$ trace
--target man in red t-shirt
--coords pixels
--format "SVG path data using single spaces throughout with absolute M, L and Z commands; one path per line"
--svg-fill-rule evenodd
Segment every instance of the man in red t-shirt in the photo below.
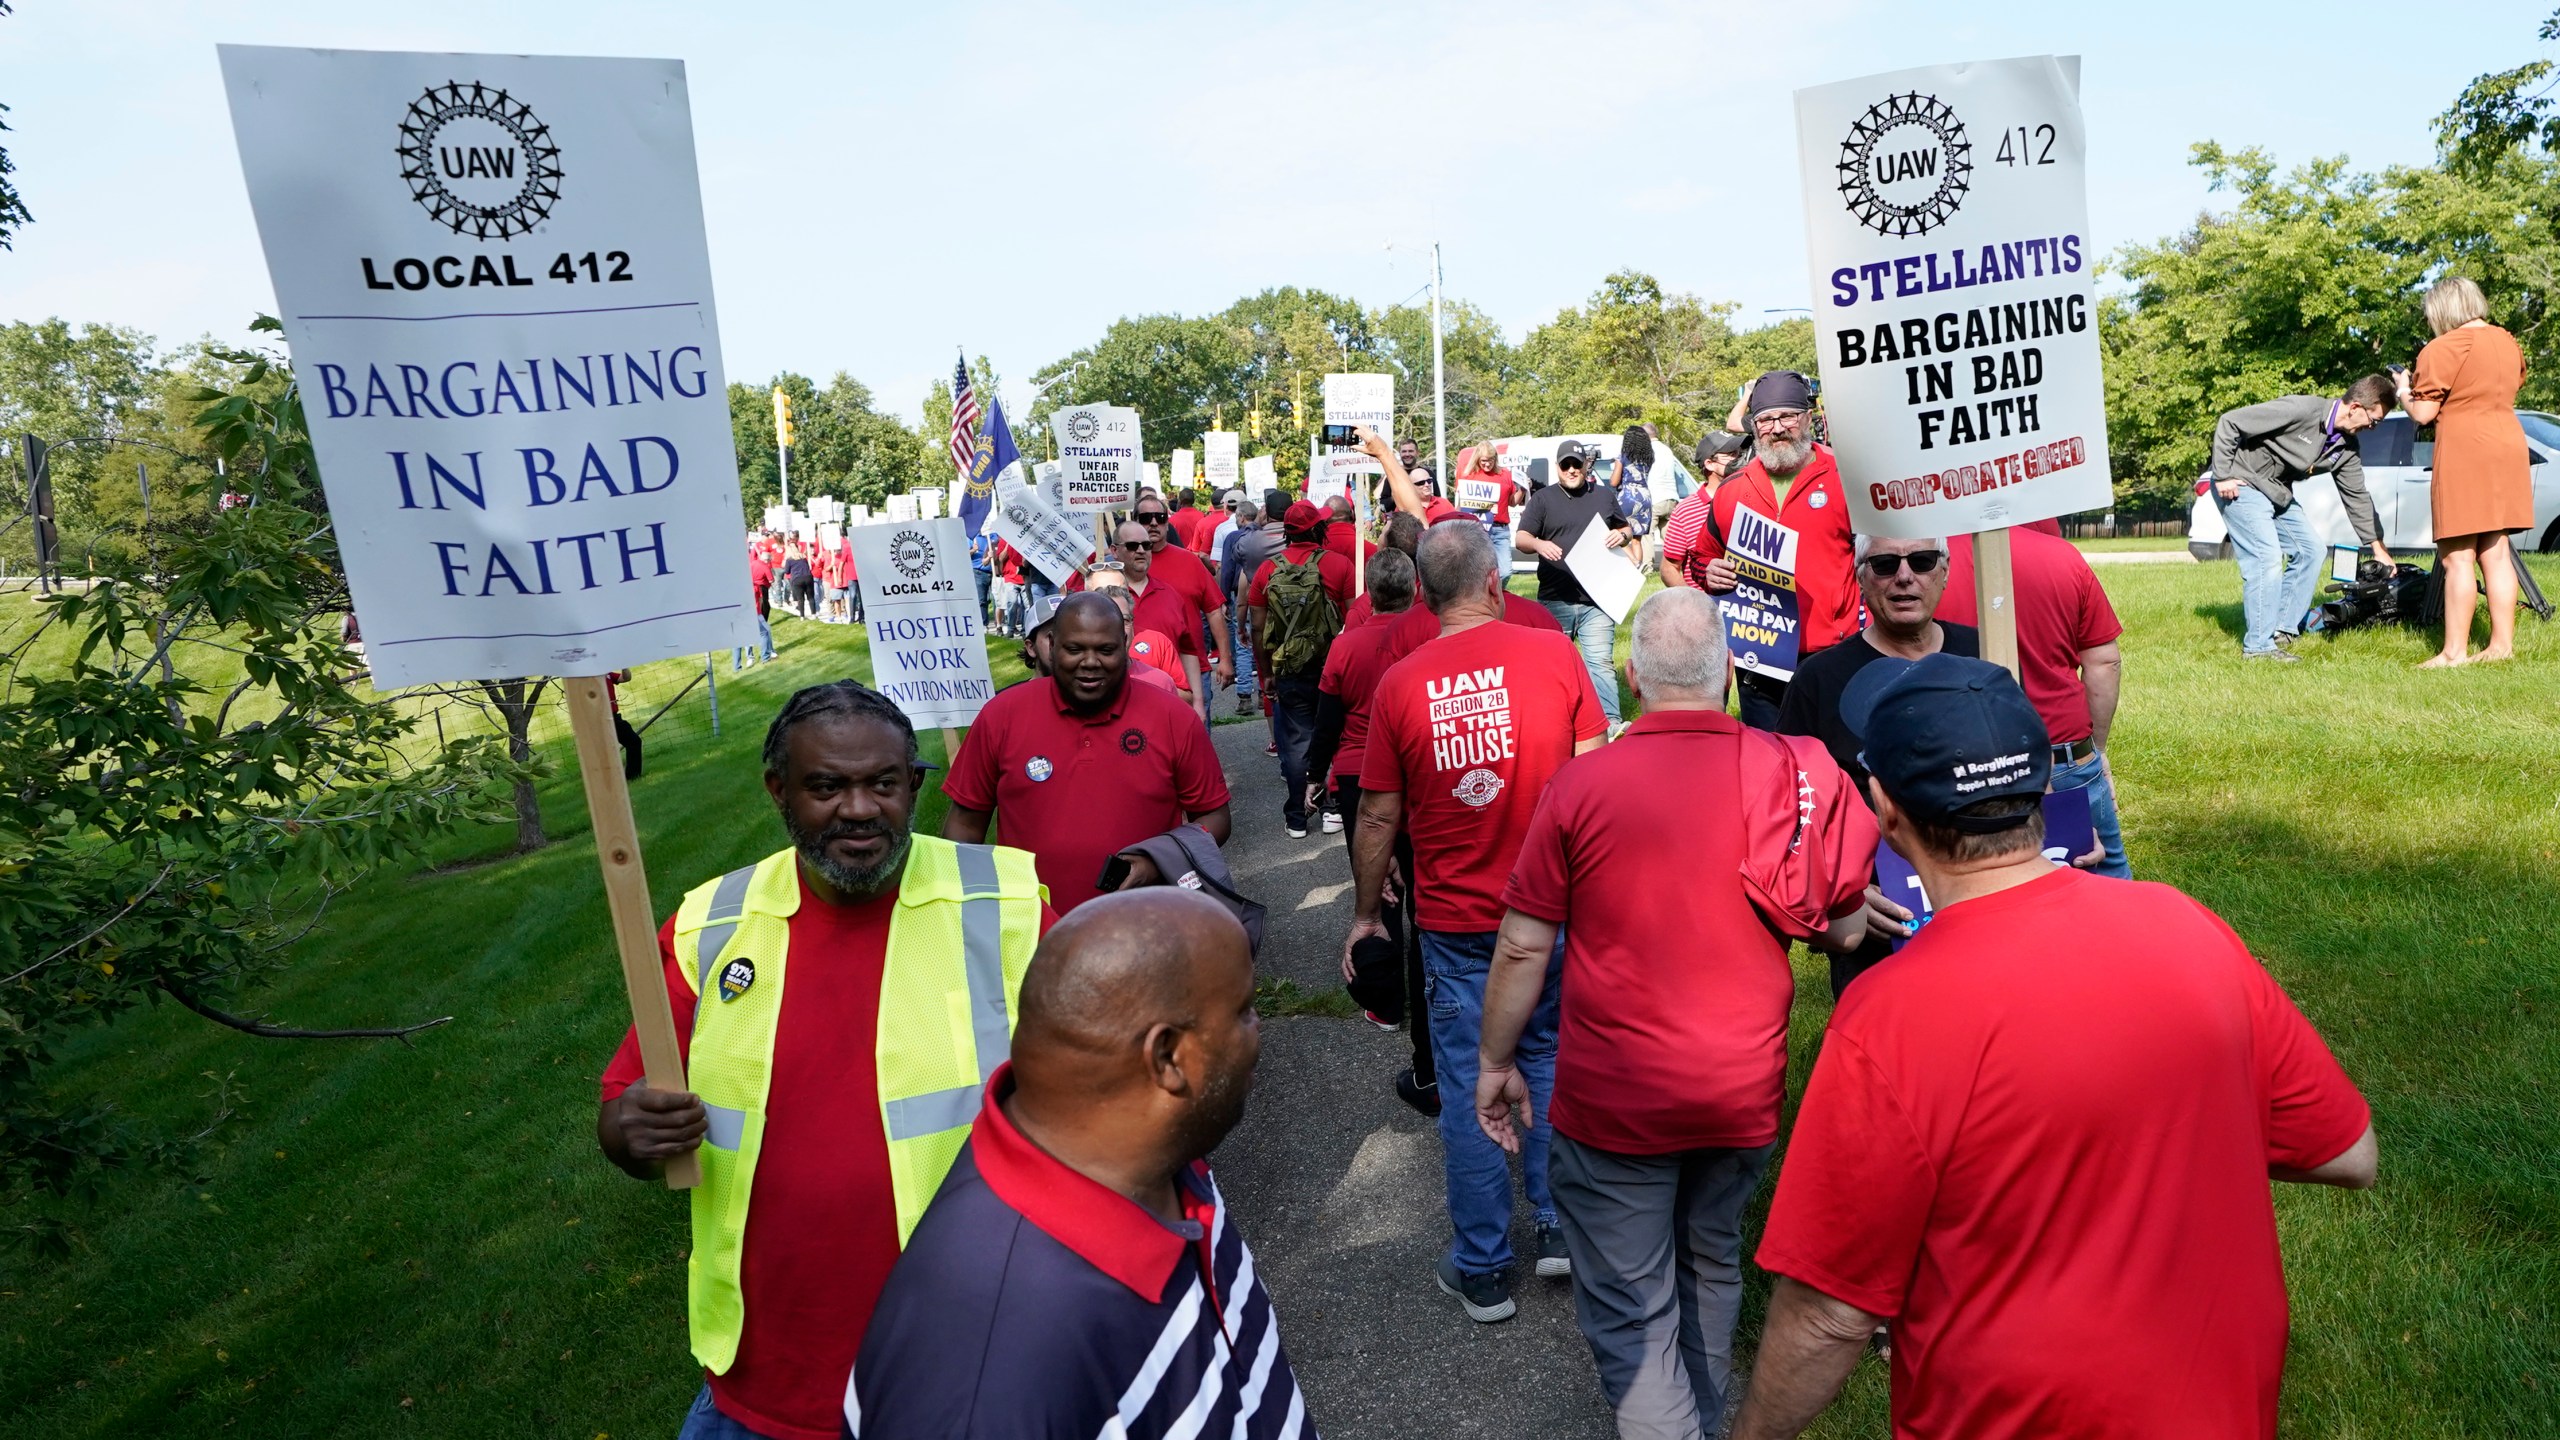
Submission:
M 1850 517 L 1832 452 L 1812 439 L 1811 397 L 1805 378 L 1790 370 L 1764 373 L 1752 386 L 1746 404 L 1756 441 L 1755 458 L 1717 488 L 1706 522 L 1690 555 L 1693 568 L 1701 554 L 1707 562 L 1698 577 L 1707 592 L 1722 594 L 1734 590 L 1738 576 L 1726 552 L 1735 508 L 1754 510 L 1799 534 L 1796 579 L 1799 615 L 1799 661 L 1861 629 Z M 1775 730 L 1786 682 L 1748 670 L 1737 672 L 1741 719 L 1755 728 Z
M 1174 640 L 1160 631 L 1135 627 L 1134 601 L 1121 572 L 1096 566 L 1088 575 L 1088 589 L 1112 599 L 1129 627 L 1130 678 L 1173 693 L 1188 706 L 1193 700 Z
M 1205 559 L 1209 553 L 1209 538 L 1220 518 L 1196 508 L 1196 491 L 1188 486 L 1174 490 L 1169 520 L 1169 525 L 1182 547 Z
M 2042 859 L 2039 804 L 2050 774 L 2046 732 L 2024 694 L 2000 667 L 1940 652 L 1912 663 L 1889 658 L 1866 666 L 1843 694 L 1843 716 L 1860 736 L 1881 831 L 1917 872 L 1935 912 L 1905 949 L 1868 972 L 1836 1008 L 1798 1115 L 1757 1260 L 1780 1277 L 1772 1296 L 1736 1440 L 1794 1437 L 1829 1403 L 1880 1321 L 1892 1321 L 1891 1408 L 1896 1437 L 2274 1437 L 2287 1337 L 2287 1302 L 2269 1179 L 2362 1188 L 2374 1182 L 2377 1152 L 2368 1107 L 2306 1019 L 2223 921 L 2173 888 L 2089 876 Z
M 943 823 L 944 839 L 982 841 L 993 819 L 1006 841 L 1037 856 L 1041 878 L 1061 915 L 1095 896 L 1104 865 L 1125 848 L 1189 823 L 1198 824 L 1223 846 L 1230 834 L 1229 791 L 1206 727 L 1177 697 L 1129 680 L 1128 627 L 1108 597 L 1087 593 L 1066 597 L 1052 624 L 1050 677 L 1007 687 L 982 709 L 943 782 L 950 808 Z M 1140 859 L 1122 889 L 1159 882 L 1153 863 Z
M 2121 623 L 2087 559 L 2069 541 L 2030 526 L 2011 529 L 2012 601 L 2023 686 L 2053 740 L 2054 790 L 2086 789 L 2097 839 L 2106 851 L 2095 871 L 2119 878 L 2131 878 L 2106 751 L 2122 680 Z M 1950 576 L 1939 615 L 1969 625 L 1976 624 L 1977 605 L 1971 536 L 1950 538 Z
M 1866 932 L 1864 891 L 1877 829 L 1846 777 L 1816 743 L 1749 732 L 1724 713 L 1726 662 L 1722 617 L 1710 597 L 1688 588 L 1657 593 L 1634 615 L 1627 678 L 1644 711 L 1616 741 L 1561 768 L 1540 799 L 1502 898 L 1507 907 L 1487 988 L 1475 1105 L 1484 1132 L 1513 1149 L 1528 1091 L 1516 1065 L 1516 1041 L 1537 1003 L 1548 956 L 1564 936 L 1561 1026 L 1549 1118 L 1554 1128 L 1548 1175 L 1573 1261 L 1576 1312 L 1622 1435 L 1702 1435 L 1720 1424 L 1741 1297 L 1741 1217 L 1778 1138 L 1793 982 L 1790 940 L 1848 949 Z M 1764 867 L 1752 841 L 1766 833 L 1826 866 L 1778 895 L 1751 883 Z
M 764 777 L 795 848 L 723 880 L 712 901 L 715 923 L 686 934 L 686 954 L 709 972 L 699 981 L 678 955 L 677 916 L 659 932 L 660 957 L 678 1041 L 694 1085 L 715 1095 L 753 1088 L 767 1097 L 750 1176 L 708 1174 L 694 1196 L 696 1270 L 688 1283 L 733 1285 L 744 1311 L 728 1364 L 707 1375 L 685 1433 L 752 1434 L 782 1440 L 830 1440 L 838 1434 L 844 1383 L 901 1243 L 879 1081 L 882 990 L 893 916 L 919 845 L 909 831 L 920 775 L 911 725 L 886 698 L 849 680 L 799 691 L 773 724 L 782 764 Z M 632 1176 L 656 1179 L 668 1160 L 722 1142 L 699 1095 L 646 1087 L 636 1034 L 627 1033 L 602 1077 L 597 1136 L 605 1155 Z M 711 1021 L 745 1023 L 761 996 L 785 996 L 771 1020 L 770 1062 L 756 1085 L 691 1064 L 700 985 L 717 976 Z M 779 953 L 701 955 L 718 927 L 719 895 L 728 895 L 730 933 L 745 919 L 789 926 Z M 733 1275 L 703 1258 L 704 1228 L 748 1212 Z M 1054 918 L 1025 878 L 1016 903 L 1037 909 L 1042 932 Z M 722 1338 L 696 1331 L 692 1348 L 716 1366 Z M 1025 933 L 1006 963 L 1018 977 L 1037 934 Z M 755 898 L 766 880 L 780 879 L 786 899 Z M 1004 1057 L 981 1056 L 989 1071 Z
M 1471 523 L 1432 526 L 1420 541 L 1418 566 L 1425 600 L 1441 624 L 1441 635 L 1388 668 L 1378 684 L 1360 776 L 1362 795 L 1353 843 L 1355 918 L 1343 948 L 1346 981 L 1353 944 L 1386 931 L 1380 921 L 1384 882 L 1399 825 L 1409 831 L 1417 871 L 1413 888 L 1431 997 L 1433 1054 L 1444 1097 L 1439 1120 L 1453 1244 L 1438 1263 L 1437 1281 L 1478 1322 L 1503 1321 L 1516 1312 L 1507 1283 L 1512 1184 L 1505 1155 L 1478 1127 L 1464 1098 L 1474 1093 L 1485 983 L 1504 909 L 1500 896 L 1542 789 L 1568 758 L 1599 745 L 1608 724 L 1580 655 L 1565 637 L 1501 623 L 1501 573 L 1483 527 Z M 1571 1271 L 1546 1184 L 1548 1128 L 1541 1122 L 1524 1145 L 1525 1186 L 1538 1223 L 1537 1273 L 1553 1276 Z M 1520 1064 L 1542 1109 L 1553 1077 L 1559 952 L 1547 970 L 1544 991 L 1520 1043 Z

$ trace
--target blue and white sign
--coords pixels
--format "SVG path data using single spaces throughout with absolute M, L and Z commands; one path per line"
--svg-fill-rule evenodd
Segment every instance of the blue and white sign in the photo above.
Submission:
M 386 687 L 515 675 L 584 675 L 730 646 L 753 629 L 738 483 L 701 212 L 685 70 L 677 61 L 222 47 L 219 52 L 244 172 L 375 684 Z
M 1800 609 L 1796 578 L 1799 533 L 1752 510 L 1736 507 L 1727 554 L 1738 575 L 1735 589 L 1716 598 L 1724 620 L 1729 653 L 1737 668 L 1781 680 L 1791 679 L 1800 654 Z
M 954 516 L 856 527 L 846 532 L 863 585 L 864 621 L 872 663 L 872 684 L 920 728 L 968 726 L 993 693 L 965 522 Z

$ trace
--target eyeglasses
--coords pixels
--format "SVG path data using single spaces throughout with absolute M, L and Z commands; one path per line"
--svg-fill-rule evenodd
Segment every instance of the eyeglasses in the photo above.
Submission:
M 1753 418 L 1755 429 L 1772 430 L 1793 428 L 1802 424 L 1806 413 L 1799 410 L 1765 412 Z
M 1169 520 L 1169 512 L 1160 511 L 1156 512 L 1134 512 L 1132 518 L 1141 524 L 1154 525 L 1166 524 Z
M 1158 542 L 1151 540 L 1123 540 L 1118 543 L 1120 549 L 1137 552 L 1146 552 L 1155 549 Z
M 1931 549 L 1905 553 L 1885 553 L 1869 554 L 1862 562 L 1869 574 L 1879 580 L 1891 578 L 1907 563 L 1914 575 L 1927 575 L 1937 570 L 1945 557 L 1944 552 Z

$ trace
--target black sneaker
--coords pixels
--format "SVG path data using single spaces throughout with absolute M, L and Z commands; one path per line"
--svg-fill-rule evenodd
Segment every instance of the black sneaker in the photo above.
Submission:
M 1535 1274 L 1545 1278 L 1568 1277 L 1573 1273 L 1564 1235 L 1559 1226 L 1541 1223 L 1536 1226 L 1536 1253 Z
M 1437 1287 L 1443 1292 L 1459 1299 L 1468 1316 L 1479 1323 L 1495 1323 L 1511 1319 L 1517 1311 L 1506 1282 L 1500 1274 L 1464 1275 L 1458 1271 L 1451 1257 L 1444 1255 L 1437 1264 L 1435 1276 Z
M 1409 1106 L 1427 1117 L 1437 1118 L 1441 1112 L 1441 1100 L 1436 1082 L 1418 1082 L 1412 1068 L 1399 1071 L 1395 1084 L 1397 1095 Z

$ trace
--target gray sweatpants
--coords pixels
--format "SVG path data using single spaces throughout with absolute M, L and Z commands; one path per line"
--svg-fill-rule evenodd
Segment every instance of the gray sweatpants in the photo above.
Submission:
M 1630 1155 L 1589 1147 L 1557 1131 L 1549 1155 L 1549 1181 L 1570 1255 L 1578 1323 L 1590 1346 L 1622 1440 L 1697 1440 L 1718 1433 L 1731 1371 L 1732 1338 L 1741 1303 L 1741 1218 L 1775 1146 Z

